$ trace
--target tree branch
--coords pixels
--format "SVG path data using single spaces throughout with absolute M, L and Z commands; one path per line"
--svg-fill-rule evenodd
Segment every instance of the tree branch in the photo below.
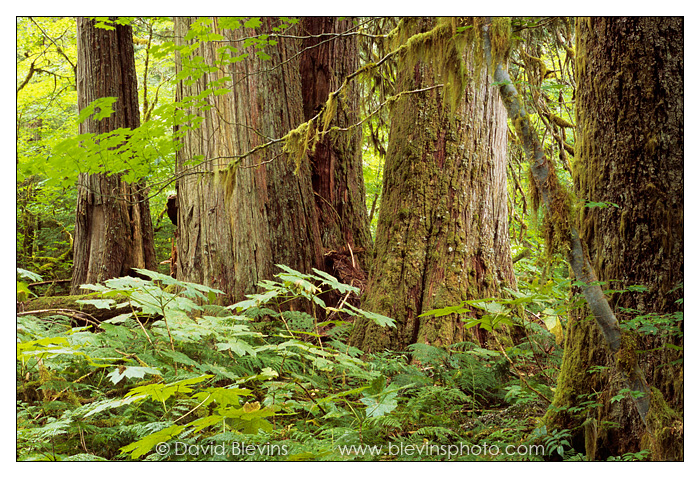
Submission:
M 568 207 L 560 196 L 561 187 L 554 172 L 552 163 L 546 157 L 539 141 L 537 132 L 530 122 L 529 117 L 516 89 L 513 85 L 502 58 L 493 59 L 491 40 L 489 29 L 491 21 L 487 18 L 482 28 L 482 36 L 485 59 L 495 82 L 499 87 L 500 95 L 509 117 L 515 126 L 516 132 L 530 161 L 535 184 L 542 199 L 542 203 L 549 212 L 564 209 L 565 213 L 559 212 L 556 219 L 561 222 L 563 217 L 568 217 Z M 616 353 L 621 352 L 621 333 L 619 323 L 601 289 L 590 261 L 585 253 L 576 227 L 571 224 L 558 224 L 558 227 L 568 233 L 568 243 L 567 258 L 577 280 L 586 284 L 583 288 L 583 293 L 599 327 L 611 352 Z M 636 407 L 645 425 L 650 401 L 650 389 L 643 376 L 639 365 L 635 362 L 624 369 L 618 367 L 633 391 L 643 392 L 643 396 L 633 398 Z

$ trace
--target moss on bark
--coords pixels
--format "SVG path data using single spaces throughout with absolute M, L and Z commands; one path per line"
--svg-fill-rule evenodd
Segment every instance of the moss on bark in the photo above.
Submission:
M 424 312 L 474 298 L 498 296 L 501 283 L 512 286 L 514 282 L 507 230 L 506 179 L 505 173 L 506 117 L 495 89 L 489 86 L 485 71 L 465 83 L 454 110 L 444 99 L 445 92 L 438 89 L 402 96 L 392 105 L 391 128 L 375 247 L 376 254 L 363 307 L 396 319 L 397 329 L 382 329 L 365 320 L 357 320 L 350 342 L 366 350 L 401 349 L 415 342 L 445 345 L 471 338 L 462 323 L 463 316 L 419 317 Z M 436 84 L 447 84 L 472 61 L 469 52 L 448 74 L 441 63 L 446 51 L 455 46 L 453 40 L 437 38 L 441 33 L 452 35 L 452 28 L 427 19 L 410 19 L 403 22 L 404 31 L 397 35 L 397 39 L 411 39 L 398 62 L 398 91 L 412 91 Z
M 621 323 L 642 314 L 673 314 L 683 309 L 676 301 L 682 297 L 682 289 L 673 289 L 683 279 L 683 236 L 682 57 L 677 54 L 682 47 L 682 19 L 594 18 L 577 20 L 577 125 L 576 160 L 573 165 L 574 181 L 578 196 L 588 201 L 616 203 L 621 207 L 583 208 L 576 214 L 581 236 L 599 278 L 618 290 L 633 285 L 645 285 L 646 292 L 628 292 L 616 296 L 612 304 Z M 682 460 L 682 426 L 677 425 L 683 399 L 681 335 L 664 333 L 644 336 L 623 334 L 616 356 L 607 351 L 586 318 L 587 311 L 576 311 L 569 323 L 562 367 L 552 408 L 545 419 L 551 427 L 572 429 L 577 449 L 595 450 L 595 460 L 648 449 L 653 460 Z M 645 424 L 638 417 L 629 398 L 611 402 L 627 385 L 622 374 L 628 374 L 639 368 L 652 387 Z M 594 444 L 585 443 L 582 422 L 593 417 L 598 426 Z M 588 396 L 593 400 L 587 414 L 573 412 Z M 595 365 L 607 368 L 600 372 L 588 373 Z

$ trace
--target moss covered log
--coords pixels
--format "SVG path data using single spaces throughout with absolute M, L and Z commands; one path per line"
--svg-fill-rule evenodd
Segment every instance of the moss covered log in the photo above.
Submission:
M 38 316 L 59 315 L 63 315 L 70 318 L 80 325 L 95 324 L 128 312 L 129 308 L 109 309 L 99 308 L 90 304 L 81 304 L 79 300 L 94 300 L 99 297 L 91 294 L 84 295 L 59 296 L 47 297 L 37 297 L 18 304 L 18 315 L 34 315 Z M 109 297 L 114 300 L 116 304 L 125 302 L 129 299 L 125 296 Z

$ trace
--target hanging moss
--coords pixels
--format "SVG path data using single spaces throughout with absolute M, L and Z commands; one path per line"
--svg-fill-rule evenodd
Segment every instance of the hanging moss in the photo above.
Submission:
M 337 112 L 338 99 L 337 98 L 338 95 L 333 91 L 329 96 L 324 107 L 322 114 L 322 122 L 321 133 L 324 134 L 329 128 L 330 124 L 335 117 Z M 338 94 L 343 92 L 347 84 L 347 80 L 345 80 L 339 89 Z M 318 135 L 318 131 L 315 133 Z
M 538 209 L 542 199 L 540 191 L 548 191 L 548 197 L 547 206 L 545 210 L 543 228 L 543 234 L 547 247 L 547 254 L 551 256 L 555 251 L 566 253 L 570 245 L 572 226 L 574 222 L 576 213 L 573 207 L 574 198 L 571 192 L 567 192 L 559 183 L 555 175 L 551 161 L 547 158 L 549 174 L 543 184 L 539 184 L 531 169 L 529 173 L 531 184 L 531 196 L 534 212 Z
M 283 152 L 287 153 L 294 162 L 296 167 L 295 168 L 294 174 L 298 173 L 300 167 L 305 154 L 309 151 L 313 152 L 316 145 L 320 139 L 319 132 L 316 128 L 314 118 L 301 124 L 296 128 L 290 131 L 282 138 L 284 143 Z M 333 104 L 336 102 L 330 96 L 328 102 Z
M 618 368 L 628 374 L 631 374 L 637 364 L 637 356 L 635 340 L 631 335 L 626 333 L 621 335 L 620 348 L 617 353 L 616 356 Z
M 224 170 L 214 170 L 214 182 L 220 184 L 223 186 L 226 199 L 229 200 L 235 189 L 236 179 L 238 168 L 240 164 L 240 161 L 234 159 Z
M 511 21 L 509 17 L 497 17 L 492 20 L 490 29 L 491 37 L 492 58 L 493 64 L 489 66 L 493 70 L 496 64 L 500 62 L 506 64 L 510 48 L 511 26 Z
M 417 28 L 416 24 L 420 19 L 412 19 L 402 20 L 393 39 L 394 43 L 400 43 L 399 53 L 406 68 L 412 68 L 421 62 L 429 62 L 436 72 L 436 78 L 443 82 L 444 88 L 443 102 L 450 107 L 450 112 L 454 113 L 466 88 L 468 76 L 463 56 L 467 41 L 467 37 L 463 34 L 456 34 L 455 18 L 449 19 L 439 19 L 436 26 L 427 32 L 413 33 Z

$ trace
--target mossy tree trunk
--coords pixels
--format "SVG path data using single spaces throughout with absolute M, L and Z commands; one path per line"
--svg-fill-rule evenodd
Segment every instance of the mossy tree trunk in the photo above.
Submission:
M 390 114 L 391 126 L 375 247 L 375 256 L 363 308 L 394 318 L 397 324 L 396 329 L 382 329 L 365 320 L 356 322 L 350 342 L 366 351 L 397 350 L 416 342 L 445 345 L 470 338 L 462 323 L 463 316 L 418 317 L 428 310 L 457 304 L 466 299 L 498 296 L 502 285 L 512 286 L 514 282 L 508 235 L 506 176 L 506 114 L 495 89 L 488 84 L 485 67 L 466 80 L 466 89 L 452 107 L 450 96 L 466 73 L 458 67 L 462 61 L 471 64 L 471 52 L 452 42 L 453 28 L 428 19 L 408 19 L 402 26 L 406 39 L 414 34 L 426 33 L 398 61 L 397 91 L 411 91 L 451 83 L 453 89 L 437 88 L 401 96 L 393 105 Z
M 178 155 L 181 170 L 198 155 L 204 155 L 202 164 L 194 169 L 202 174 L 181 178 L 178 183 L 179 214 L 178 219 L 178 279 L 206 284 L 222 289 L 230 300 L 238 300 L 245 294 L 254 292 L 259 281 L 270 278 L 279 271 L 274 264 L 283 264 L 307 273 L 313 267 L 321 268 L 323 260 L 308 159 L 305 155 L 297 166 L 282 149 L 282 143 L 278 142 L 249 154 L 255 148 L 282 137 L 303 122 L 303 113 L 297 39 L 286 38 L 265 48 L 268 59 L 261 58 L 254 47 L 246 48 L 247 58 L 243 61 L 223 65 L 224 70 L 206 74 L 187 90 L 181 85 L 182 96 L 203 91 L 211 82 L 225 75 L 232 78 L 232 92 L 206 99 L 214 108 L 201 112 L 205 120 L 200 130 L 187 131 L 184 137 L 185 147 Z M 213 27 L 239 48 L 244 37 L 271 33 L 278 23 L 274 18 L 263 18 L 259 28 L 218 29 L 218 19 L 212 19 Z M 209 65 L 218 64 L 217 45 L 202 45 L 193 55 L 202 56 Z M 177 19 L 176 30 L 182 34 L 193 20 Z M 286 31 L 293 36 L 297 31 Z
M 639 314 L 672 314 L 682 311 L 682 289 L 675 288 L 683 281 L 683 20 L 678 18 L 593 18 L 577 20 L 577 135 L 574 179 L 577 196 L 587 201 L 615 203 L 620 207 L 582 208 L 579 220 L 580 235 L 599 278 L 615 290 L 639 284 L 647 288 L 647 292 L 628 292 L 613 296 L 611 303 L 622 325 Z M 548 414 L 549 426 L 574 430 L 575 445 L 592 459 L 603 459 L 646 448 L 651 450 L 653 460 L 682 460 L 682 427 L 670 407 L 681 412 L 683 404 L 683 380 L 682 353 L 675 348 L 682 345 L 682 337 L 664 334 L 628 336 L 647 381 L 661 392 L 653 391 L 646 428 L 630 399 L 610 402 L 626 384 L 615 370 L 617 358 L 609 352 L 594 321 L 583 312 L 569 321 L 563 362 L 553 406 L 564 410 Z M 589 399 L 601 406 L 574 414 L 569 408 Z M 590 374 L 593 366 L 608 366 L 603 370 Z
M 132 274 L 132 268 L 155 269 L 155 255 L 152 224 L 147 194 L 141 187 L 121 181 L 119 175 L 91 174 L 80 174 L 78 181 L 78 190 L 74 244 L 74 259 L 71 294 L 79 294 L 81 284 L 98 282 L 111 278 Z M 115 25 L 113 29 L 96 28 L 93 20 L 77 18 L 78 60 L 77 75 L 78 106 L 81 110 L 97 99 L 107 97 L 116 97 L 113 115 L 99 121 L 89 118 L 80 125 L 80 133 L 104 133 L 120 128 L 137 128 L 140 124 L 136 77 L 131 26 Z
M 352 127 L 359 121 L 359 99 L 357 82 L 351 82 L 337 100 L 336 112 L 331 123 L 340 128 L 352 128 L 347 131 L 333 131 L 317 143 L 310 154 L 312 183 L 322 245 L 326 253 L 330 251 L 345 252 L 344 257 L 351 257 L 347 248 L 352 248 L 357 269 L 366 270 L 366 258 L 371 249 L 371 241 L 368 216 L 365 203 L 365 190 L 362 166 L 361 127 Z M 333 17 L 306 17 L 301 20 L 301 34 L 306 37 L 303 41 L 300 68 L 304 114 L 304 120 L 308 121 L 316 115 L 326 103 L 331 93 L 340 87 L 345 77 L 359 68 L 359 55 L 356 35 L 333 37 L 354 27 L 352 18 L 340 19 Z M 333 273 L 333 262 L 326 264 L 327 271 Z

